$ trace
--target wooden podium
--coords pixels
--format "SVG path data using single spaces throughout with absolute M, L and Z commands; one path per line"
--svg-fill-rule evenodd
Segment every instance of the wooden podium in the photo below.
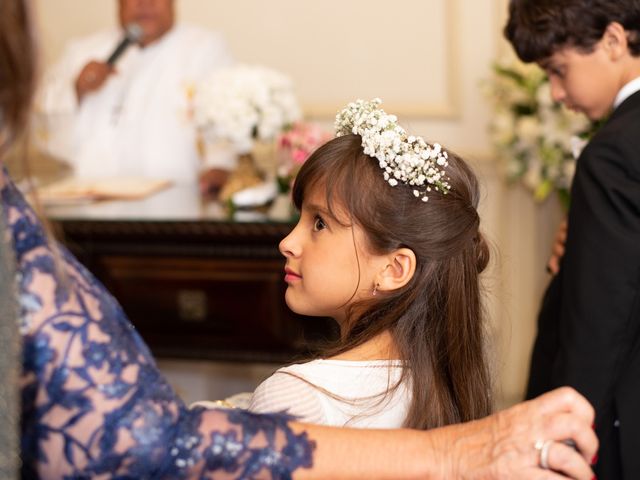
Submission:
M 136 328 L 158 357 L 189 358 L 242 361 L 287 362 L 306 356 L 321 344 L 337 335 L 337 327 L 331 319 L 298 316 L 290 311 L 284 301 L 284 259 L 278 251 L 278 244 L 294 225 L 289 222 L 273 222 L 254 212 L 240 212 L 230 219 L 219 204 L 202 202 L 195 187 L 175 186 L 142 200 L 101 202 L 85 204 L 49 206 L 45 210 L 63 242 L 105 285 L 118 300 Z

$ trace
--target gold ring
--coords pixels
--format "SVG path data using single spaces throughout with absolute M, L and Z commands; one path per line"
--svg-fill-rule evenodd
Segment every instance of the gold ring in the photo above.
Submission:
M 549 470 L 549 465 L 548 461 L 549 459 L 549 452 L 550 446 L 554 443 L 553 440 L 539 440 L 534 443 L 534 448 L 539 451 L 539 465 L 542 469 Z

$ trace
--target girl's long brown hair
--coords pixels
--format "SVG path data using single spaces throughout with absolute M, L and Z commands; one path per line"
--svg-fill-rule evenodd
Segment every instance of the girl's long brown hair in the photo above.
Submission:
M 386 253 L 405 246 L 414 251 L 417 260 L 416 273 L 403 289 L 378 295 L 352 309 L 339 345 L 330 353 L 335 354 L 352 349 L 386 330 L 390 331 L 406 367 L 401 379 L 411 383 L 413 396 L 404 427 L 426 429 L 480 418 L 491 413 L 491 384 L 485 353 L 485 340 L 479 276 L 489 261 L 489 250 L 479 230 L 479 217 L 476 210 L 479 198 L 478 180 L 462 159 L 450 153 L 447 171 L 452 189 L 446 195 L 432 190 L 426 203 L 415 197 L 412 187 L 406 185 L 390 186 L 384 179 L 377 161 L 363 153 L 360 136 L 350 135 L 334 139 L 317 150 L 302 167 L 293 188 L 293 200 L 300 209 L 306 193 L 315 187 L 325 187 L 328 209 L 344 208 L 351 215 L 351 221 L 364 229 L 372 253 Z
M 34 41 L 30 25 L 28 7 L 23 0 L 0 0 L 0 158 L 23 131 L 27 123 L 34 86 L 35 76 L 35 64 Z

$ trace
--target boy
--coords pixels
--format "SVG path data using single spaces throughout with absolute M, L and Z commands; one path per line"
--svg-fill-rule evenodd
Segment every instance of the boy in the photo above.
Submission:
M 532 397 L 559 385 L 571 385 L 585 395 L 597 409 L 596 428 L 601 444 L 595 471 L 599 479 L 640 479 L 640 271 L 640 0 L 512 0 L 505 34 L 523 61 L 537 63 L 548 73 L 553 99 L 574 110 L 581 111 L 593 120 L 609 118 L 581 153 L 572 187 L 565 252 L 558 274 L 552 280 L 545 295 L 538 321 L 538 335 L 533 352 L 527 396 Z

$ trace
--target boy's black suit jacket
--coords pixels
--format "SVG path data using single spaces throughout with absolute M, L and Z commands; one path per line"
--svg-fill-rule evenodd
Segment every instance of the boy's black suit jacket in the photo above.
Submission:
M 545 294 L 538 320 L 538 334 L 533 351 L 527 397 L 531 398 L 558 386 L 570 385 L 586 396 L 596 409 L 596 428 L 601 444 L 595 471 L 599 479 L 640 479 L 640 92 L 636 92 L 615 109 L 609 118 L 585 148 L 579 158 L 572 187 L 566 248 L 559 272 L 552 280 Z

